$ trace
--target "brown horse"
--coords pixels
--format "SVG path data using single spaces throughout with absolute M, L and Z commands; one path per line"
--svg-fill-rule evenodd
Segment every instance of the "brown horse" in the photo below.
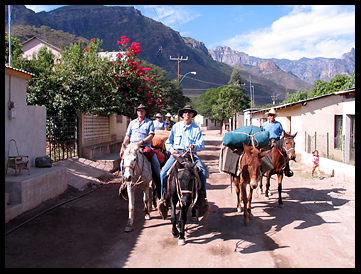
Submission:
M 270 170 L 265 173 L 267 179 L 265 195 L 268 199 L 269 195 L 270 179 L 272 175 L 277 174 L 278 178 L 278 190 L 279 196 L 278 200 L 280 209 L 284 207 L 284 202 L 283 204 L 281 193 L 282 195 L 282 184 L 283 176 L 286 164 L 291 160 L 296 161 L 295 144 L 294 138 L 297 134 L 297 132 L 293 135 L 287 134 L 284 130 L 284 137 L 277 141 L 271 150 L 272 154 L 272 158 L 274 169 Z M 262 178 L 261 180 L 260 187 L 262 192 Z
M 241 202 L 243 199 L 244 207 L 244 224 L 248 226 L 249 219 L 253 219 L 253 216 L 251 212 L 251 208 L 252 194 L 253 190 L 257 188 L 258 182 L 261 178 L 261 158 L 271 152 L 270 150 L 263 152 L 254 147 L 249 147 L 243 143 L 244 151 L 242 156 L 238 167 L 240 174 L 236 176 L 233 176 L 234 183 L 236 187 L 237 203 L 237 211 L 241 213 Z M 246 190 L 247 184 L 250 184 L 250 190 L 248 198 Z

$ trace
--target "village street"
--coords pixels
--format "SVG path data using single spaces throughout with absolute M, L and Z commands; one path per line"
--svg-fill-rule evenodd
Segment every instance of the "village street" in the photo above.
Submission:
M 284 178 L 283 189 L 284 208 L 278 208 L 277 180 L 271 180 L 271 189 L 272 195 L 268 201 L 258 189 L 254 193 L 252 207 L 254 218 L 247 227 L 243 223 L 243 214 L 236 213 L 236 201 L 235 188 L 231 190 L 229 176 L 218 172 L 218 161 L 221 137 L 205 132 L 205 150 L 199 154 L 201 158 L 210 168 L 210 177 L 207 182 L 207 192 L 210 205 L 210 213 L 208 219 L 192 223 L 188 217 L 185 246 L 179 246 L 171 234 L 171 224 L 169 219 L 163 220 L 156 210 L 151 211 L 151 220 L 144 220 L 141 190 L 136 191 L 136 201 L 134 229 L 131 233 L 124 233 L 128 213 L 127 202 L 118 198 L 119 178 L 115 179 L 87 196 L 59 207 L 43 215 L 13 232 L 5 237 L 5 267 L 213 267 L 355 267 L 355 183 L 344 181 L 338 178 L 327 178 L 320 180 L 310 177 L 305 171 L 308 167 L 299 163 L 290 165 L 295 174 L 292 178 Z M 84 193 L 70 189 L 64 194 L 5 224 L 5 232 L 51 206 Z

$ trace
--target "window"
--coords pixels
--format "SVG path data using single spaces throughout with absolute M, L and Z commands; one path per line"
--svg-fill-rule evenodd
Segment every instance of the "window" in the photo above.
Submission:
M 341 149 L 342 145 L 342 126 L 343 116 L 341 115 L 335 115 L 335 119 L 334 135 L 334 148 L 337 149 Z

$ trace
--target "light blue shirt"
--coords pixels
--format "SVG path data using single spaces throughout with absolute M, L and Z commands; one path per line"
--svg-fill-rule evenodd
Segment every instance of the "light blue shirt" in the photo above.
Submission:
M 272 122 L 274 123 L 266 122 L 261 127 L 263 131 L 269 131 L 270 133 L 270 139 L 273 138 L 279 138 L 283 136 L 284 135 L 283 130 L 283 128 L 281 123 L 277 121 Z
M 154 134 L 154 128 L 153 121 L 147 118 L 146 118 L 141 122 L 143 123 L 139 123 L 139 118 L 132 120 L 129 125 L 127 130 L 126 135 L 130 137 L 130 142 L 137 142 L 141 141 L 145 138 L 150 134 Z M 144 146 L 151 147 L 151 141 L 144 143 Z
M 182 121 L 177 123 L 173 126 L 169 137 L 165 144 L 168 151 L 177 150 L 187 150 L 190 145 L 194 145 L 194 151 L 202 151 L 204 148 L 204 141 L 203 136 L 201 130 L 197 125 L 192 122 L 191 124 L 187 125 Z
M 157 130 L 164 130 L 166 127 L 167 126 L 165 122 L 163 121 L 159 122 L 156 120 L 153 121 L 154 127 L 154 129 Z

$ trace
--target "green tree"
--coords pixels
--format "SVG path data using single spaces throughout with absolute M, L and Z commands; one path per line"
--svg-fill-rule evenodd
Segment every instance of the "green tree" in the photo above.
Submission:
M 212 120 L 215 120 L 221 123 L 221 131 L 223 126 L 223 122 L 228 119 L 235 115 L 235 113 L 242 111 L 250 106 L 250 100 L 246 93 L 245 89 L 243 87 L 231 85 L 223 86 L 216 89 L 213 88 L 208 90 L 205 94 L 200 95 L 201 106 L 196 109 L 202 115 L 208 117 Z
M 302 90 L 297 90 L 297 91 L 293 93 L 288 93 L 287 91 L 286 98 L 283 102 L 283 104 L 286 104 L 303 100 L 306 100 L 308 97 L 308 91 L 306 90 L 300 89 Z
M 244 85 L 242 78 L 240 74 L 239 69 L 235 68 L 234 68 L 231 75 L 230 80 L 229 79 L 228 85 L 235 85 L 242 86 L 243 83 Z
M 21 58 L 23 52 L 21 43 L 17 37 L 11 37 L 11 51 L 12 67 L 16 66 L 17 63 L 19 58 Z M 9 45 L 8 34 L 5 30 L 5 64 L 8 64 L 9 62 Z

